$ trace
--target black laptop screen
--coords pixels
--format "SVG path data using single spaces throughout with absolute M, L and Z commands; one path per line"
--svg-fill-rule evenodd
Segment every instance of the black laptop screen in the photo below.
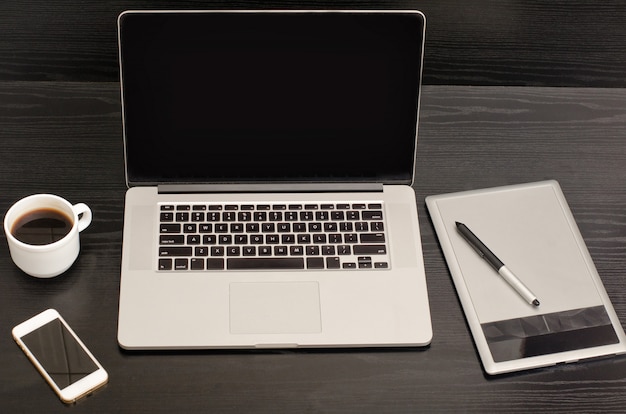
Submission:
M 415 152 L 424 29 L 423 15 L 414 12 L 374 13 L 251 12 L 139 13 L 130 12 L 120 15 L 119 33 L 127 178 L 131 185 L 175 182 L 200 183 L 269 182 L 363 182 L 408 183 L 412 180 Z

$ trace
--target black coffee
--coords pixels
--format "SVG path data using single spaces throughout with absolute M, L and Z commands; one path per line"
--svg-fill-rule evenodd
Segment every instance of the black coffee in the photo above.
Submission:
M 12 235 L 21 242 L 32 245 L 46 245 L 58 241 L 67 235 L 71 229 L 73 221 L 70 217 L 63 212 L 52 208 L 45 208 L 34 210 L 24 214 L 16 220 L 11 230 Z

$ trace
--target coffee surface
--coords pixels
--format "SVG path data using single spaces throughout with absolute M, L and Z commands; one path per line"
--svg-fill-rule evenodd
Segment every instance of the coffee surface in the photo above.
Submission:
M 66 214 L 59 210 L 48 208 L 43 209 L 39 209 L 27 212 L 17 219 L 14 224 L 11 232 L 15 238 L 24 243 L 32 245 L 44 245 L 56 242 L 66 236 L 72 228 L 72 219 Z

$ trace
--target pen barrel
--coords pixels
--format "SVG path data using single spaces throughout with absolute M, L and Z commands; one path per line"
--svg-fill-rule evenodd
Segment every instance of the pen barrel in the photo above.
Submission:
M 463 236 L 482 258 L 486 260 L 497 271 L 505 265 L 469 228 L 462 223 L 457 223 L 457 227 L 459 231 Z
M 516 277 L 506 266 L 502 266 L 498 271 L 502 278 L 522 296 L 528 303 L 532 304 L 537 299 L 536 297 L 521 280 Z

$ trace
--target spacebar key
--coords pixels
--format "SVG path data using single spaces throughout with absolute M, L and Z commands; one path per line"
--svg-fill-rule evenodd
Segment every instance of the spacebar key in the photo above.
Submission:
M 272 269 L 276 270 L 283 269 L 304 269 L 304 262 L 303 258 L 229 258 L 227 261 L 227 268 L 231 270 L 263 269 L 271 270 Z

